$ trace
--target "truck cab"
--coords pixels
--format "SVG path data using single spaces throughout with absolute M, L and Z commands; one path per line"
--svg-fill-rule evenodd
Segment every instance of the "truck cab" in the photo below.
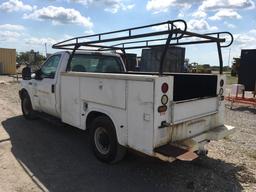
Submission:
M 71 62 L 70 69 L 67 69 L 67 64 L 69 60 L 71 53 L 67 51 L 63 51 L 52 54 L 42 65 L 41 68 L 33 73 L 31 80 L 22 81 L 21 84 L 23 88 L 27 93 L 30 97 L 32 106 L 35 111 L 43 112 L 59 118 L 61 118 L 61 110 L 60 112 L 61 105 L 59 97 L 60 97 L 60 84 L 61 78 L 60 74 L 65 72 L 69 70 L 76 72 L 83 72 L 112 73 L 122 73 L 126 71 L 125 66 L 121 58 L 118 54 L 111 53 L 83 52 L 79 52 L 74 55 Z

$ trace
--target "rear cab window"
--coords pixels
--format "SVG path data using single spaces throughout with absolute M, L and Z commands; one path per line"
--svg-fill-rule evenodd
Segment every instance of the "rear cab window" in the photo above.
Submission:
M 124 69 L 122 64 L 120 60 L 120 58 L 113 56 L 99 55 L 79 54 L 75 54 L 72 59 L 69 69 L 70 71 L 79 72 L 86 72 L 105 73 L 119 73 L 124 72 Z

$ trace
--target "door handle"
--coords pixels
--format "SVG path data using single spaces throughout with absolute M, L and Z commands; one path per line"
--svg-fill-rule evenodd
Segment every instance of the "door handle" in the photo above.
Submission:
M 32 85 L 32 82 L 30 82 L 27 84 Z
M 103 88 L 103 82 L 101 81 L 99 81 L 99 89 L 102 90 Z
M 55 85 L 52 85 L 51 88 L 51 93 L 55 93 Z

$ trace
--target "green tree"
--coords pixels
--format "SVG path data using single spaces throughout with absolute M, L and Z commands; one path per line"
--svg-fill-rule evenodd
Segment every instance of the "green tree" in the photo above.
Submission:
M 34 50 L 30 50 L 32 51 L 22 52 L 20 52 L 16 54 L 16 59 L 17 63 L 21 64 L 34 65 L 38 66 L 42 64 L 45 61 L 46 57 L 42 55 L 38 52 L 34 52 Z
M 233 58 L 232 66 L 231 71 L 231 76 L 237 76 L 237 73 L 240 66 L 240 58 Z

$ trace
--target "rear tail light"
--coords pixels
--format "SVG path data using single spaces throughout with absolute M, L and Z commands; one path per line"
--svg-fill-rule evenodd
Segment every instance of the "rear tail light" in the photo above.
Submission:
M 161 106 L 158 107 L 158 112 L 161 113 L 168 111 L 167 110 L 167 106 L 165 105 Z
M 164 106 L 165 105 L 168 103 L 168 99 L 167 95 L 163 95 L 161 98 L 161 102 Z
M 169 88 L 168 84 L 167 83 L 163 83 L 161 87 L 161 89 L 163 93 L 167 93 L 167 92 Z
M 224 91 L 223 88 L 220 88 L 219 93 L 220 96 L 223 95 Z
M 222 78 L 220 81 L 220 87 L 223 87 L 224 83 L 224 80 Z
M 224 96 L 223 95 L 224 91 L 223 88 L 220 88 L 219 92 L 220 100 L 223 101 L 224 100 Z
M 167 95 L 166 94 L 168 91 L 169 87 L 167 83 L 166 82 L 162 84 L 161 89 L 161 90 L 164 95 L 162 95 L 161 100 L 161 104 L 163 105 L 158 107 L 158 111 L 159 113 L 163 113 L 167 111 L 167 106 L 166 106 L 168 102 L 168 100 L 169 100 Z

